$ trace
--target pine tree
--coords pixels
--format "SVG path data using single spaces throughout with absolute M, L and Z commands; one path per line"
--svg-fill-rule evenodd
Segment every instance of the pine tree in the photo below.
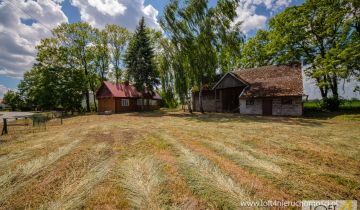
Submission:
M 143 17 L 139 23 L 134 35 L 130 43 L 125 56 L 125 62 L 128 72 L 128 76 L 133 80 L 134 84 L 138 91 L 144 93 L 145 89 L 149 91 L 153 91 L 155 86 L 159 83 L 159 75 L 155 67 L 153 59 L 154 57 L 154 53 L 153 46 L 151 46 L 151 41 L 148 33 L 146 27 L 145 22 Z

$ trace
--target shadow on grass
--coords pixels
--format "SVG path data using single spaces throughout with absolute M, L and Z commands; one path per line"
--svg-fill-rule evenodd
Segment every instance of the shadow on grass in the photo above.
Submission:
M 320 126 L 327 122 L 320 119 L 320 120 L 312 118 L 296 117 L 278 117 L 272 116 L 268 117 L 262 116 L 255 116 L 243 115 L 236 113 L 207 113 L 203 114 L 195 112 L 196 113 L 191 114 L 187 112 L 170 110 L 157 110 L 159 111 L 129 113 L 128 115 L 132 116 L 145 117 L 172 117 L 181 118 L 189 121 L 198 122 L 219 123 L 219 124 L 235 122 L 242 123 L 252 123 L 256 122 L 263 123 L 277 123 L 289 125 L 315 126 Z
M 311 119 L 316 119 L 323 120 L 330 119 L 338 117 L 344 116 L 344 118 L 351 120 L 360 121 L 360 107 L 355 107 L 357 108 L 342 108 L 341 110 L 333 112 L 322 110 L 318 108 L 308 108 L 304 109 L 304 118 Z M 356 116 L 351 116 L 354 115 Z

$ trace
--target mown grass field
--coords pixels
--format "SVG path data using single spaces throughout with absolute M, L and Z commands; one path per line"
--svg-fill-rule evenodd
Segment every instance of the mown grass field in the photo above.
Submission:
M 134 113 L 105 116 L 96 115 L 82 116 L 65 119 L 63 125 L 49 127 L 46 131 L 15 136 L 2 137 L 3 141 L 0 145 L 0 209 L 163 209 L 242 209 L 239 201 L 252 200 L 285 200 L 292 201 L 326 199 L 360 199 L 360 115 L 356 114 L 324 119 L 253 117 L 228 114 L 198 114 L 192 115 L 178 111 L 160 111 L 151 113 Z

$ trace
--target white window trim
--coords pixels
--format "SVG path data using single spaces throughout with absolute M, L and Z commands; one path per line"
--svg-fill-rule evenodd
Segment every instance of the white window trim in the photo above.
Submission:
M 155 106 L 157 105 L 157 100 L 150 100 L 150 105 Z
M 129 105 L 129 99 L 121 99 L 121 106 L 126 107 L 130 106 Z

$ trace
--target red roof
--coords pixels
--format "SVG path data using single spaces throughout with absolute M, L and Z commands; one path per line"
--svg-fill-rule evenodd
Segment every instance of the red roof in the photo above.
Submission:
M 126 85 L 125 83 L 116 83 L 105 81 L 98 91 L 97 94 L 97 98 L 111 97 L 122 98 L 141 98 L 143 94 L 136 90 L 135 86 L 134 86 L 130 84 Z M 158 99 L 160 100 L 161 98 L 157 93 L 153 92 L 145 91 L 144 97 L 147 98 Z

